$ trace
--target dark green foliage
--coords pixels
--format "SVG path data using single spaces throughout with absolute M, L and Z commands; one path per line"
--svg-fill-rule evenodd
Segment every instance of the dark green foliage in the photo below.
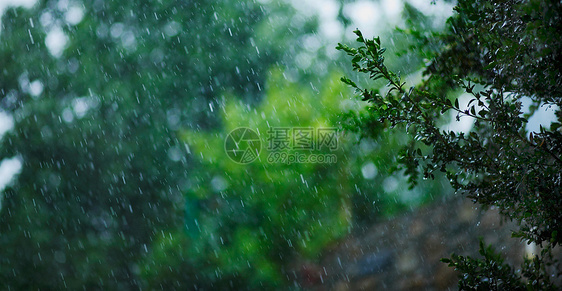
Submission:
M 459 272 L 467 274 L 459 282 L 459 289 L 464 290 L 524 290 L 520 277 L 517 276 L 509 265 L 504 263 L 504 261 L 500 254 L 496 253 L 491 246 L 486 247 L 481 239 L 479 253 L 483 256 L 483 260 L 474 259 L 470 257 L 464 257 L 453 254 L 451 259 L 442 259 L 443 263 L 448 263 L 450 267 L 455 267 Z
M 405 128 L 411 139 L 401 152 L 399 163 L 414 186 L 418 177 L 431 178 L 438 172 L 445 172 L 455 190 L 465 194 L 476 202 L 490 206 L 497 206 L 503 214 L 519 223 L 521 227 L 514 235 L 538 244 L 553 247 L 562 242 L 562 134 L 559 129 L 562 103 L 561 43 L 562 3 L 546 1 L 459 1 L 455 15 L 448 20 L 446 31 L 440 34 L 425 35 L 415 33 L 424 55 L 430 55 L 431 62 L 425 66 L 423 81 L 415 87 L 405 88 L 400 76 L 388 70 L 383 57 L 384 49 L 379 38 L 371 40 L 365 38 L 357 30 L 359 49 L 340 44 L 338 48 L 352 57 L 352 66 L 355 71 L 368 74 L 372 81 L 381 78 L 387 81 L 389 90 L 383 93 L 375 89 L 364 89 L 346 77 L 341 80 L 355 88 L 363 100 L 369 102 L 371 117 L 383 126 Z M 516 287 L 512 271 L 497 267 L 502 264 L 488 249 L 482 250 L 486 260 L 481 265 L 455 256 L 453 260 L 459 270 L 475 280 L 467 279 L 465 287 L 487 288 L 477 275 L 481 268 L 502 271 L 494 274 L 507 286 Z M 539 132 L 526 133 L 525 126 L 535 111 L 523 114 L 521 102 L 525 98 L 530 98 L 535 106 L 557 106 L 557 119 L 547 128 L 541 127 Z M 469 132 L 444 131 L 440 126 L 452 111 L 457 121 L 471 119 L 475 123 Z M 537 270 L 529 267 L 522 275 L 528 279 L 536 277 L 539 281 L 545 278 L 536 275 Z M 462 102 L 455 94 L 460 89 L 470 96 L 468 103 Z M 544 264 L 542 255 L 534 265 Z
M 458 284 L 459 290 L 559 290 L 551 281 L 551 275 L 547 271 L 553 264 L 545 261 L 538 257 L 529 258 L 525 258 L 524 262 L 520 271 L 516 271 L 509 265 L 505 263 L 502 255 L 498 253 L 490 246 L 485 246 L 481 239 L 479 253 L 484 258 L 478 259 L 452 254 L 451 259 L 442 259 L 441 261 L 454 268 L 462 274 Z M 550 249 L 546 249 L 542 251 L 542 256 L 547 256 L 549 260 L 553 261 L 551 256 Z
M 296 45 L 287 32 L 302 33 L 314 25 L 290 28 L 287 23 L 269 22 L 267 16 L 275 11 L 283 20 L 295 12 L 287 5 L 262 6 L 251 1 L 98 1 L 70 2 L 83 10 L 83 19 L 77 24 L 66 23 L 64 1 L 39 1 L 30 9 L 9 8 L 3 16 L 0 37 L 0 109 L 14 117 L 14 128 L 3 137 L 0 143 L 0 159 L 18 157 L 22 162 L 22 170 L 12 185 L 1 194 L 0 225 L 0 289 L 87 289 L 134 290 L 146 285 L 141 277 L 142 263 L 158 235 L 181 229 L 184 221 L 184 193 L 189 186 L 188 176 L 199 170 L 186 153 L 185 143 L 178 138 L 177 131 L 181 128 L 215 128 L 221 125 L 217 113 L 209 110 L 210 103 L 214 108 L 225 90 L 231 90 L 249 103 L 259 101 L 269 65 L 287 59 Z M 61 56 L 52 56 L 44 42 L 54 26 L 59 26 L 69 40 Z M 44 89 L 38 97 L 25 90 L 29 82 L 40 82 Z M 76 110 L 77 106 L 87 104 L 88 110 Z M 197 272 L 196 266 L 190 265 L 191 273 Z M 273 36 L 279 43 L 269 42 Z

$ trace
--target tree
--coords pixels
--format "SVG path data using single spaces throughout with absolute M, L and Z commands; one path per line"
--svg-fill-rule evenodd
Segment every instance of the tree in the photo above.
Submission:
M 314 22 L 303 21 L 302 26 L 291 27 L 287 21 L 294 12 L 288 5 L 263 6 L 251 1 L 83 1 L 39 1 L 31 9 L 11 8 L 3 15 L 0 48 L 0 93 L 2 97 L 0 108 L 14 117 L 14 128 L 1 139 L 0 159 L 18 157 L 23 163 L 21 172 L 12 185 L 3 192 L 0 213 L 0 289 L 137 289 L 142 286 L 139 264 L 150 249 L 157 235 L 163 231 L 183 224 L 184 193 L 187 177 L 198 170 L 188 158 L 178 134 L 178 129 L 190 127 L 218 128 L 218 113 L 211 110 L 224 88 L 232 89 L 240 98 L 250 103 L 260 99 L 267 68 L 272 64 L 289 58 L 291 49 L 297 48 L 288 31 L 299 35 L 314 28 Z M 45 43 L 57 31 L 66 37 L 66 47 L 53 55 Z M 282 21 L 271 21 L 267 15 L 277 14 Z M 271 35 L 277 36 L 278 43 L 269 42 Z
M 377 138 L 377 153 L 368 157 L 353 150 L 357 138 L 354 134 L 343 135 L 340 130 L 336 151 L 325 148 L 310 150 L 285 149 L 277 151 L 269 148 L 269 131 L 275 127 L 326 128 L 338 128 L 344 100 L 339 100 L 341 92 L 348 91 L 337 79 L 338 73 L 331 73 L 318 87 L 319 91 L 284 78 L 284 70 L 275 66 L 270 71 L 263 101 L 254 108 L 228 97 L 221 106 L 223 128 L 212 132 L 185 130 L 182 135 L 194 157 L 200 157 L 197 161 L 206 169 L 205 174 L 192 178 L 189 182 L 192 186 L 187 194 L 185 226 L 158 237 L 142 271 L 143 276 L 150 286 L 196 285 L 204 289 L 239 289 L 246 288 L 287 289 L 297 280 L 294 271 L 300 271 L 296 263 L 305 260 L 314 262 L 325 249 L 354 229 L 414 205 L 418 205 L 430 199 L 432 194 L 443 190 L 436 184 L 411 194 L 413 199 L 397 199 L 405 187 L 387 189 L 383 186 L 385 179 L 390 179 L 385 166 L 391 163 L 386 151 L 400 144 L 400 139 L 389 135 L 382 135 Z M 258 159 L 248 164 L 239 164 L 229 159 L 224 149 L 225 139 L 229 133 L 239 127 L 247 127 L 259 133 L 262 144 Z M 336 160 L 326 163 L 315 162 L 291 163 L 276 158 L 275 154 L 308 156 L 312 155 L 335 156 Z M 373 147 L 374 142 L 368 140 L 365 148 Z M 356 102 L 346 107 L 358 107 Z
M 388 82 L 388 90 L 364 89 L 346 76 L 342 81 L 355 88 L 363 100 L 369 103 L 370 126 L 365 129 L 367 135 L 386 127 L 405 129 L 410 136 L 408 144 L 399 153 L 399 164 L 414 187 L 419 177 L 432 178 L 439 172 L 444 172 L 455 190 L 484 205 L 498 207 L 505 216 L 518 222 L 521 228 L 513 234 L 522 239 L 545 247 L 540 256 L 525 261 L 520 273 L 506 267 L 492 250 L 482 245 L 481 250 L 484 259 L 480 260 L 453 255 L 452 259 L 444 260 L 461 271 L 459 288 L 487 288 L 520 289 L 525 287 L 546 289 L 555 288 L 551 275 L 558 277 L 557 260 L 551 257 L 551 249 L 562 241 L 562 176 L 562 135 L 560 128 L 562 97 L 562 45 L 560 41 L 562 32 L 562 3 L 536 0 L 522 1 L 493 1 L 461 0 L 455 8 L 456 14 L 447 21 L 447 29 L 441 33 L 426 34 L 414 27 L 408 32 L 417 39 L 418 51 L 429 59 L 424 68 L 424 80 L 415 86 L 406 88 L 400 76 L 386 67 L 380 38 L 368 39 L 363 37 L 360 31 L 355 31 L 360 47 L 354 48 L 341 44 L 337 47 L 352 57 L 352 66 L 355 71 L 366 74 L 373 80 L 382 79 Z M 557 118 L 537 132 L 528 132 L 524 128 L 539 106 L 554 106 Z M 456 121 L 469 120 L 474 123 L 470 132 L 457 132 L 442 129 L 442 125 L 448 121 L 443 117 L 452 112 Z M 530 99 L 533 105 L 528 113 L 522 110 L 522 100 Z M 458 96 L 459 88 L 471 97 L 466 102 Z

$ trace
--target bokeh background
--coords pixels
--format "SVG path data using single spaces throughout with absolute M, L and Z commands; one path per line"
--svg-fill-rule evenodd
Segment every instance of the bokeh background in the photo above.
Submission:
M 452 194 L 447 182 L 440 176 L 411 190 L 401 172 L 392 166 L 405 134 L 372 125 L 376 138 L 362 138 L 358 122 L 367 108 L 339 78 L 351 74 L 348 59 L 334 48 L 338 42 L 352 43 L 354 28 L 360 28 L 365 36 L 381 36 L 389 68 L 399 71 L 409 85 L 421 80 L 421 67 L 427 61 L 422 53 L 406 52 L 417 43 L 408 31 L 439 32 L 453 11 L 450 2 L 318 0 L 122 1 L 28 0 L 0 2 L 0 245 L 0 289 L 201 289 L 206 290 L 307 288 L 307 282 L 297 273 L 305 262 L 316 264 L 323 254 L 352 234 L 360 233 L 374 224 Z M 337 128 L 340 133 L 337 150 L 315 152 L 336 154 L 338 163 L 269 163 L 264 148 L 256 161 L 242 165 L 229 160 L 224 150 L 224 137 L 238 126 L 256 130 L 264 138 L 271 127 Z M 446 117 L 442 127 L 461 131 L 470 129 L 471 123 L 449 123 Z M 384 88 L 385 83 L 369 83 Z

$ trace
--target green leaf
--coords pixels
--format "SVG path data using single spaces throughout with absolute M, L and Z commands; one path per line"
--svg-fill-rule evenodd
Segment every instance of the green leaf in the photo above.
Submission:
M 355 88 L 359 88 L 358 87 L 355 82 L 354 82 L 348 78 L 344 76 L 345 77 L 341 77 L 340 80 L 344 83 L 349 85 Z

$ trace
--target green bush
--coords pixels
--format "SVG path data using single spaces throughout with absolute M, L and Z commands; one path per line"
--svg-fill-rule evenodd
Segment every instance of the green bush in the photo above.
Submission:
M 527 261 L 520 272 L 504 266 L 500 258 L 488 248 L 481 246 L 482 261 L 454 255 L 448 262 L 462 273 L 459 288 L 524 288 L 551 288 L 551 284 L 543 266 L 559 263 L 550 257 L 550 249 L 562 241 L 562 175 L 562 135 L 560 128 L 562 97 L 562 65 L 562 3 L 547 1 L 459 1 L 455 8 L 456 14 L 447 21 L 447 28 L 443 33 L 423 34 L 415 27 L 404 31 L 416 39 L 418 47 L 413 46 L 429 59 L 424 68 L 424 79 L 417 86 L 406 88 L 400 76 L 388 69 L 385 63 L 380 38 L 367 39 L 357 30 L 358 49 L 341 44 L 337 47 L 352 57 L 351 63 L 355 71 L 367 74 L 372 80 L 383 79 L 388 82 L 388 90 L 364 89 L 346 76 L 342 81 L 355 88 L 363 100 L 370 103 L 370 122 L 387 127 L 398 127 L 408 132 L 410 140 L 400 153 L 399 166 L 408 176 L 412 185 L 416 184 L 419 177 L 432 178 L 439 172 L 444 172 L 455 190 L 486 206 L 497 206 L 502 214 L 519 223 L 520 229 L 513 234 L 530 243 L 546 244 L 543 254 L 532 261 Z M 553 106 L 556 110 L 556 119 L 538 132 L 526 132 L 526 125 L 539 106 Z M 443 117 L 453 112 L 457 120 L 472 120 L 473 126 L 469 132 L 458 132 L 442 129 Z M 532 104 L 530 112 L 522 112 L 523 99 L 530 99 Z M 459 88 L 470 97 L 468 103 L 458 96 Z

